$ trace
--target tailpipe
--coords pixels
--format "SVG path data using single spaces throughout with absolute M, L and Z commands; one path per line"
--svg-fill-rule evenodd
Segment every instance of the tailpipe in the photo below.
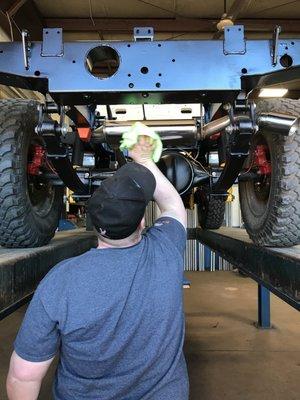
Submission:
M 299 118 L 291 115 L 278 113 L 261 113 L 257 119 L 257 123 L 260 130 L 266 131 L 272 133 L 280 134 L 284 136 L 290 136 L 294 134 L 298 130 L 299 124 Z
M 257 116 L 256 121 L 259 130 L 267 131 L 271 133 L 280 134 L 284 136 L 289 136 L 294 134 L 298 130 L 300 118 L 288 114 L 276 113 L 262 113 Z M 208 138 L 218 132 L 221 132 L 228 127 L 233 126 L 229 116 L 225 116 L 218 119 L 211 121 L 202 127 L 201 136 L 202 139 Z M 236 115 L 233 119 L 235 123 L 237 123 L 247 118 L 247 116 L 243 115 Z

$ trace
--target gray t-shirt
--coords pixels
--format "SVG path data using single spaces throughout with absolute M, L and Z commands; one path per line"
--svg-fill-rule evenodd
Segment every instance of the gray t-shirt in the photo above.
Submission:
M 51 358 L 59 351 L 60 357 L 53 388 L 54 398 L 58 400 L 88 399 L 93 400 L 188 400 L 188 379 L 185 361 L 182 349 L 184 338 L 184 321 L 182 295 L 183 267 L 183 256 L 186 240 L 186 231 L 178 221 L 169 217 L 162 217 L 148 230 L 139 243 L 131 247 L 121 248 L 93 249 L 79 256 L 63 261 L 51 270 L 39 285 L 29 307 L 15 342 L 15 351 L 22 358 L 29 361 L 44 361 Z

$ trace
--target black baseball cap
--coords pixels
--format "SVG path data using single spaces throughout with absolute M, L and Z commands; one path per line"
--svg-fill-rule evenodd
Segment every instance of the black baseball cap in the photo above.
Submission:
M 122 239 L 131 235 L 137 228 L 144 215 L 146 206 L 150 200 L 152 200 L 156 184 L 154 175 L 145 167 L 134 162 L 130 162 L 117 170 L 113 176 L 104 180 L 99 188 L 92 195 L 87 204 L 88 213 L 95 228 L 102 236 L 112 239 Z

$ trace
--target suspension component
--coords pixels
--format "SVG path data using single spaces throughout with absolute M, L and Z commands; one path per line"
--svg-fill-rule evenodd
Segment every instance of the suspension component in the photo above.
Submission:
M 36 133 L 42 135 L 46 132 L 53 132 L 64 135 L 67 134 L 69 128 L 65 121 L 65 113 L 68 108 L 64 106 L 60 106 L 53 102 L 46 102 L 45 104 L 41 104 L 38 106 L 39 116 L 39 120 L 38 124 L 35 129 Z M 56 113 L 60 115 L 60 122 L 53 120 L 48 117 L 49 114 L 56 114 Z
M 30 175 L 39 175 L 40 169 L 45 160 L 45 149 L 40 145 L 34 145 L 33 148 L 33 155 L 32 159 L 28 164 L 27 169 L 27 173 Z
M 268 161 L 267 156 L 268 147 L 265 145 L 261 144 L 256 146 L 254 153 L 254 166 L 258 166 L 258 174 L 263 175 L 270 175 L 272 170 L 270 161 Z
M 226 160 L 224 168 L 218 180 L 212 186 L 212 192 L 217 194 L 220 193 L 227 193 L 227 191 L 233 184 L 237 178 L 249 153 L 250 144 L 250 140 L 252 136 L 257 130 L 254 111 L 254 104 L 246 101 L 247 100 L 242 98 L 237 100 L 235 107 L 229 110 L 229 117 L 231 121 L 231 132 L 228 144 L 228 148 L 226 154 Z M 240 113 L 238 116 L 233 115 L 236 110 Z
M 65 114 L 66 108 L 58 105 L 52 102 L 48 102 L 44 105 L 40 105 L 39 110 L 39 121 L 35 132 L 42 137 L 46 145 L 47 155 L 61 180 L 63 181 L 65 185 L 71 189 L 71 190 L 80 194 L 84 194 L 88 193 L 88 188 L 81 180 L 74 169 L 72 163 L 70 162 L 68 149 L 67 145 L 62 142 L 62 138 L 68 133 L 68 126 L 65 122 Z M 52 114 L 55 113 L 60 113 L 60 123 L 51 119 L 48 114 Z

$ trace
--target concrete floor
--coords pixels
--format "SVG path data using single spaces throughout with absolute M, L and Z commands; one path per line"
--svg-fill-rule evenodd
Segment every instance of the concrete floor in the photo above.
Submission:
M 185 274 L 192 283 L 191 289 L 185 290 L 186 320 L 187 324 L 185 350 L 190 376 L 191 400 L 254 400 L 295 400 L 300 398 L 300 322 L 299 313 L 272 295 L 272 321 L 276 328 L 269 330 L 257 330 L 252 323 L 256 320 L 257 308 L 257 288 L 254 282 L 233 272 L 197 272 Z M 5 381 L 12 344 L 25 310 L 24 307 L 0 322 L 0 399 L 7 399 L 5 395 Z M 51 400 L 51 382 L 55 367 L 54 364 L 44 381 L 39 400 Z

